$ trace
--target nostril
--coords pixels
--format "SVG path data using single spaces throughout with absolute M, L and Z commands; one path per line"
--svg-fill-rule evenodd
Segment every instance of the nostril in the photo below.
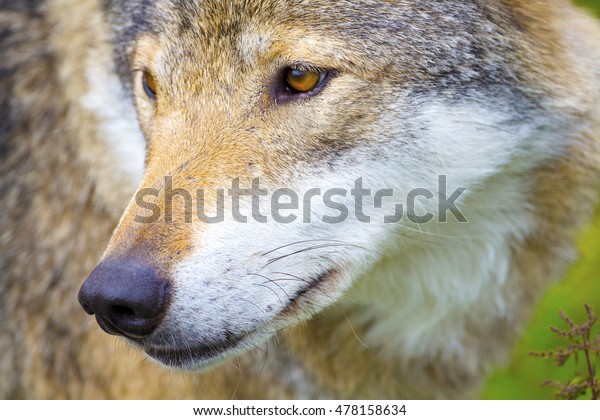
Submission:
M 136 314 L 135 314 L 134 310 L 126 306 L 119 305 L 115 305 L 111 307 L 111 312 L 114 317 L 121 318 L 134 318 Z

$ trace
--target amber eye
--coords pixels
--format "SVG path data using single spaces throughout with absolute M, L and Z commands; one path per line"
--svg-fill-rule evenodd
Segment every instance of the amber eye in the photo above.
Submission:
M 145 93 L 152 99 L 156 99 L 157 86 L 156 81 L 153 75 L 148 72 L 144 72 L 142 81 Z
M 290 90 L 294 92 L 303 93 L 309 92 L 317 88 L 324 77 L 324 75 L 318 72 L 312 71 L 308 71 L 292 68 L 286 72 L 286 83 Z

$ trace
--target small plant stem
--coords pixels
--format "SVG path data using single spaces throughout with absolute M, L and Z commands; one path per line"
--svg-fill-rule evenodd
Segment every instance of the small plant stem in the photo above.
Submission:
M 584 352 L 586 359 L 588 370 L 590 377 L 590 383 L 592 394 L 592 400 L 598 400 L 597 389 L 596 391 L 595 374 L 595 370 L 593 365 L 592 365 L 589 353 L 589 344 L 588 337 L 584 336 L 583 338 L 584 346 Z M 589 337 L 589 332 L 588 335 Z

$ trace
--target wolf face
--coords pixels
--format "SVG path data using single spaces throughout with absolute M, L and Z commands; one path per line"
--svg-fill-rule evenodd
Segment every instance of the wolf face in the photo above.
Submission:
M 530 42 L 520 37 L 510 9 L 499 2 L 325 1 L 159 2 L 150 5 L 133 2 L 107 5 L 107 15 L 115 36 L 89 53 L 88 91 L 83 105 L 100 115 L 107 139 L 118 146 L 125 182 L 140 183 L 100 263 L 81 288 L 79 301 L 107 332 L 124 336 L 158 361 L 180 369 L 206 368 L 260 344 L 280 330 L 295 325 L 334 305 L 348 311 L 355 325 L 364 326 L 364 341 L 392 356 L 401 353 L 408 357 L 463 348 L 468 322 L 490 323 L 497 318 L 510 322 L 516 297 L 510 294 L 512 251 L 536 230 L 535 207 L 530 195 L 538 180 L 533 175 L 542 165 L 566 153 L 568 129 L 575 123 L 568 105 L 547 96 L 555 76 L 550 70 L 538 78 L 527 55 Z M 294 192 L 304 212 L 281 223 L 272 218 L 272 192 L 283 189 Z M 405 216 L 393 223 L 386 222 L 416 189 L 432 192 L 415 201 L 414 214 L 433 216 L 425 225 Z M 258 178 L 267 198 L 257 206 L 250 195 L 241 198 L 237 210 L 230 198 L 220 201 L 219 190 L 249 189 Z M 338 214 L 319 197 L 335 189 L 335 203 L 350 210 L 340 223 L 327 223 L 323 217 Z M 440 213 L 440 200 L 461 190 L 457 204 L 465 220 Z M 196 210 L 201 205 L 210 214 L 224 209 L 220 223 L 203 223 Z M 370 192 L 357 212 L 357 181 Z M 446 192 L 440 191 L 440 176 L 447 180 Z M 235 212 L 248 216 L 246 222 L 236 221 Z M 375 191 L 387 191 L 376 204 Z M 186 191 L 192 196 L 191 220 Z

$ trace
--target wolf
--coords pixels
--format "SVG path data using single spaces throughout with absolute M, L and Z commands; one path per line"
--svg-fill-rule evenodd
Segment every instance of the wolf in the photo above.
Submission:
M 504 360 L 539 298 L 575 258 L 574 236 L 590 218 L 597 202 L 600 129 L 600 28 L 590 17 L 565 0 L 336 0 L 156 0 L 74 0 L 14 1 L 0 1 L 1 212 L 0 303 L 0 396 L 6 398 L 462 398 L 476 396 L 490 368 Z

